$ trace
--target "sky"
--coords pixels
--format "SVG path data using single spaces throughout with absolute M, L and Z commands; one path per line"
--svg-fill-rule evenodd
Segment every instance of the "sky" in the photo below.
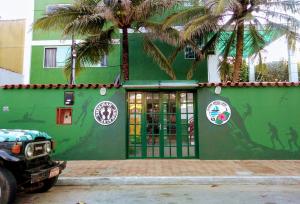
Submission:
M 0 0 L 0 20 L 17 19 L 18 19 L 28 18 L 28 16 L 32 15 L 32 10 L 29 6 L 31 0 Z M 274 43 L 265 48 L 264 56 L 265 60 L 265 62 L 273 61 L 277 61 L 283 59 L 287 59 L 287 48 L 286 41 L 284 38 L 280 38 L 282 39 L 279 39 Z M 300 52 L 299 48 L 300 46 L 298 46 L 297 52 L 296 54 L 299 59 L 300 56 Z
M 31 13 L 28 2 L 31 0 L 0 0 L 0 14 L 1 20 L 14 19 L 20 19 L 25 18 Z

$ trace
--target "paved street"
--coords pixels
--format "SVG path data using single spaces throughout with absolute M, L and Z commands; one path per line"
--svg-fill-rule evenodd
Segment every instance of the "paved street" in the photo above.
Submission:
M 195 204 L 203 203 L 208 204 L 255 204 L 300 204 L 300 185 L 293 185 L 279 186 L 275 185 L 271 186 L 263 185 L 158 185 L 131 185 L 115 186 L 107 185 L 105 186 L 57 186 L 50 190 L 49 192 L 41 194 L 19 194 L 17 199 L 16 204 L 75 204 L 77 203 L 96 204 L 100 203 L 107 204 L 115 203 L 120 204 L 154 204 L 158 203 L 173 204 L 182 204 L 186 203 Z

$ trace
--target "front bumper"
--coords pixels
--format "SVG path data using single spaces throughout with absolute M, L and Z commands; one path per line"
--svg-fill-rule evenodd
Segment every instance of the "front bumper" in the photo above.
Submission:
M 55 177 L 62 173 L 62 170 L 66 168 L 66 161 L 62 161 L 64 162 L 56 162 L 55 165 L 45 169 L 41 169 L 37 172 L 33 173 L 30 174 L 30 180 L 31 184 L 36 183 L 42 181 L 46 179 Z

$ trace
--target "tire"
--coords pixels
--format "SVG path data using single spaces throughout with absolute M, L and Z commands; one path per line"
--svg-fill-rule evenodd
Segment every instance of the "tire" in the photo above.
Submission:
M 4 168 L 0 167 L 0 204 L 11 204 L 15 200 L 17 188 L 16 180 L 13 174 L 8 170 Z
M 42 193 L 46 192 L 56 184 L 58 179 L 58 176 L 52 178 L 50 178 L 43 181 L 42 180 L 43 186 L 40 188 L 36 189 L 31 192 L 32 193 Z

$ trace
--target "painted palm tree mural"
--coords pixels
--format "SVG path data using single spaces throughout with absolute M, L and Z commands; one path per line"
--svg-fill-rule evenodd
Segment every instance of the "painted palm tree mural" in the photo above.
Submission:
M 128 81 L 129 77 L 129 67 L 128 30 L 133 29 L 137 31 L 142 27 L 146 28 L 154 25 L 150 21 L 152 17 L 162 14 L 165 11 L 173 7 L 180 1 L 174 0 L 91 0 L 77 0 L 69 6 L 65 6 L 59 7 L 52 12 L 37 20 L 34 25 L 34 29 L 51 30 L 55 30 L 62 31 L 64 36 L 71 36 L 75 35 L 80 37 L 84 36 L 84 41 L 78 44 L 77 49 L 76 70 L 78 71 L 82 64 L 89 63 L 95 64 L 108 53 L 109 53 L 112 48 L 112 37 L 117 35 L 120 29 L 122 32 L 121 45 L 122 43 L 122 61 L 121 66 L 123 78 Z M 167 72 L 172 78 L 174 74 L 170 66 L 164 66 Z M 72 59 L 69 59 L 65 69 L 70 72 Z M 151 47 L 151 40 L 147 41 L 148 47 Z M 168 65 L 166 61 L 161 63 L 161 65 Z
M 179 23 L 184 24 L 184 28 L 181 37 L 185 40 L 201 39 L 206 42 L 201 49 L 202 53 L 206 53 L 212 49 L 220 48 L 223 57 L 220 63 L 220 70 L 221 72 L 228 67 L 228 58 L 233 56 L 234 60 L 233 82 L 239 81 L 242 64 L 245 53 L 249 56 L 256 54 L 260 55 L 259 52 L 269 43 L 282 35 L 287 35 L 289 42 L 289 46 L 294 47 L 295 39 L 299 39 L 299 33 L 297 33 L 300 23 L 294 14 L 300 13 L 300 5 L 299 1 L 287 0 L 285 1 L 279 0 L 206 0 L 199 3 L 197 0 L 194 6 L 169 16 L 164 23 L 164 27 L 168 27 Z M 191 76 L 194 68 L 190 70 L 189 76 Z

